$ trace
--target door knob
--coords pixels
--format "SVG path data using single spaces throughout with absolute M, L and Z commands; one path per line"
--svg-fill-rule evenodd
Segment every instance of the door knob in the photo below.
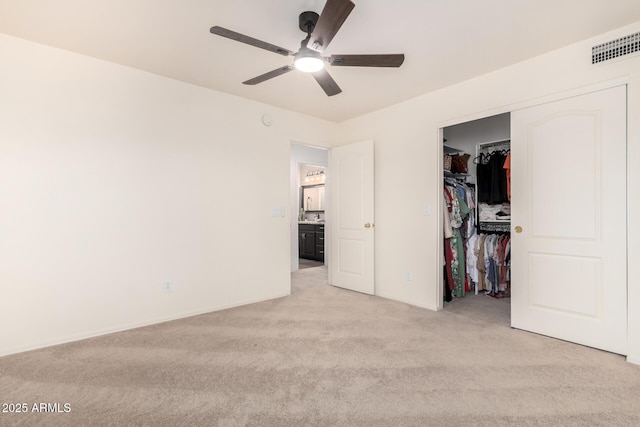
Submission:
M 363 226 L 366 228 L 370 228 L 373 227 L 373 224 L 371 223 L 367 223 Z
M 516 226 L 515 228 L 515 232 L 517 233 L 521 233 L 523 230 L 521 226 Z

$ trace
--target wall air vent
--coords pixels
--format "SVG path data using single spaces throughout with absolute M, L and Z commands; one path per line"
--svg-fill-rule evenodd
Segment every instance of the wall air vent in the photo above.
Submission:
M 592 47 L 592 64 L 595 64 L 632 53 L 640 51 L 640 32 L 626 36 Z

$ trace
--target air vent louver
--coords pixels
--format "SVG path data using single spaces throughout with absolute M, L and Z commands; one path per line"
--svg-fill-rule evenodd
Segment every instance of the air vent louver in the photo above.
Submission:
M 614 40 L 592 47 L 592 64 L 600 63 L 607 60 L 626 55 L 631 53 L 640 51 L 640 32 L 633 34 Z

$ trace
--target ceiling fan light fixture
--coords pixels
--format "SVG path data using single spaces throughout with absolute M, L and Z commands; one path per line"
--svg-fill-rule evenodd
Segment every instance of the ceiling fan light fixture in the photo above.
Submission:
M 310 73 L 316 72 L 322 70 L 324 67 L 324 63 L 323 59 L 317 56 L 309 55 L 302 55 L 297 56 L 294 62 L 295 68 L 303 72 Z

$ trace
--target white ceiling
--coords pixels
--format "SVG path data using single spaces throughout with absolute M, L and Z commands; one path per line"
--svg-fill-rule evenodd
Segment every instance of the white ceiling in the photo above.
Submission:
M 338 122 L 435 90 L 575 42 L 640 20 L 640 0 L 354 0 L 356 6 L 324 55 L 359 53 L 405 53 L 405 63 L 398 69 L 349 67 L 327 67 L 344 92 L 328 98 L 310 75 L 294 71 L 256 86 L 243 86 L 242 81 L 291 63 L 293 59 L 210 34 L 209 27 L 218 25 L 296 51 L 305 35 L 298 27 L 298 14 L 307 10 L 321 12 L 326 0 L 0 0 L 0 32 L 99 58 L 205 87 Z

